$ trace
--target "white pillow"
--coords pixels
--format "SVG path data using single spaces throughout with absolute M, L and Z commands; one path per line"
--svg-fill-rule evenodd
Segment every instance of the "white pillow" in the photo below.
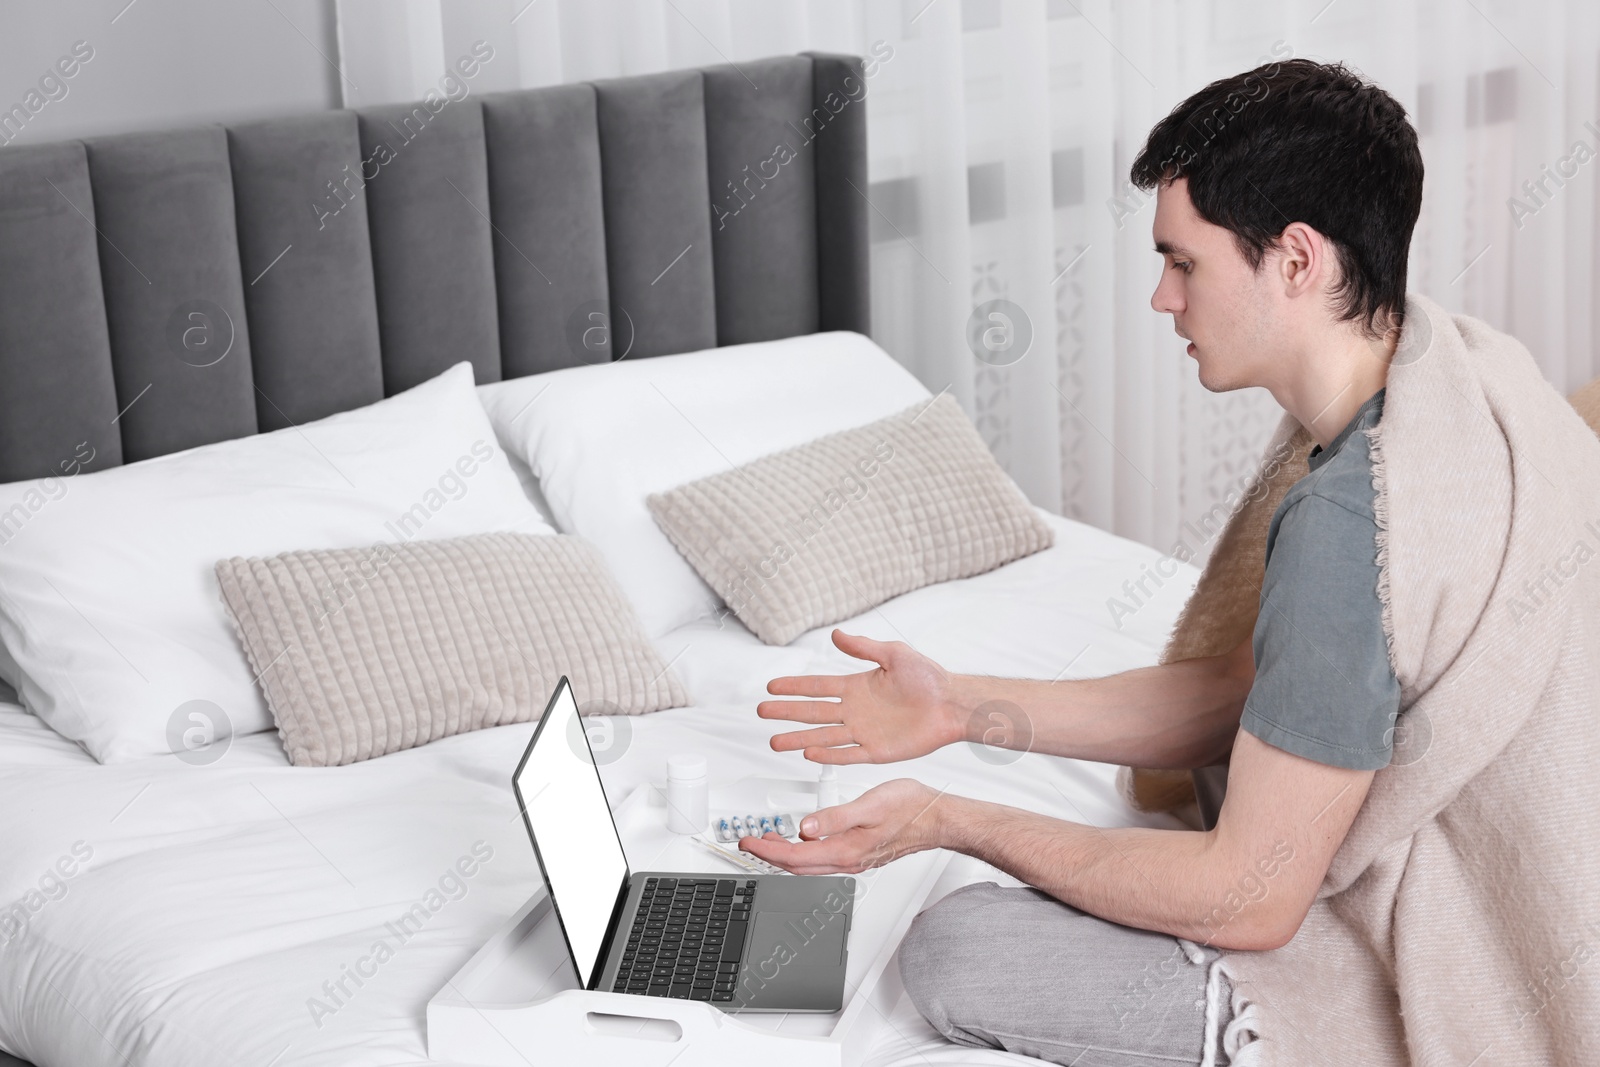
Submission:
M 214 444 L 73 478 L 0 486 L 0 517 L 11 517 L 10 538 L 0 549 L 0 636 L 21 678 L 10 678 L 29 709 L 105 764 L 194 748 L 194 742 L 269 729 L 274 725 L 225 610 L 213 567 L 219 559 L 452 537 L 501 530 L 554 533 L 525 497 L 474 393 L 471 365 L 463 361 L 433 380 L 378 403 L 301 426 Z M 328 610 L 339 608 L 339 590 L 329 589 Z
M 718 608 L 721 602 L 657 526 L 646 507 L 646 497 L 828 434 L 865 425 L 900 411 L 932 394 L 905 369 L 866 336 L 841 331 L 644 359 L 570 368 L 481 386 L 478 391 L 504 450 L 524 460 L 538 479 L 558 527 L 595 544 L 634 605 L 647 632 L 656 638 Z

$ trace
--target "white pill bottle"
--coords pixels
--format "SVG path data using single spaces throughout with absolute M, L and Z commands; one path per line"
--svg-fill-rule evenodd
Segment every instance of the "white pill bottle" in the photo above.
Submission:
M 668 830 L 681 834 L 695 834 L 707 829 L 709 817 L 709 791 L 707 762 L 704 756 L 689 754 L 668 756 L 667 822 Z

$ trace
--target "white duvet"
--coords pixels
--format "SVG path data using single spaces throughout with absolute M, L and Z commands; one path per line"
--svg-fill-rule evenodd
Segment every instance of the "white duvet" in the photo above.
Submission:
M 13 704 L 0 708 L 0 1047 L 44 1067 L 397 1065 L 427 1063 L 424 1005 L 499 924 L 535 891 L 539 876 L 508 782 L 533 725 L 489 729 L 343 768 L 292 768 L 272 731 L 237 739 L 220 762 L 197 768 L 170 756 L 103 767 Z M 1096 676 L 1150 664 L 1199 573 L 1186 565 L 1118 628 L 1106 604 L 1157 552 L 1076 522 L 1045 516 L 1058 533 L 1056 547 L 982 576 L 915 591 L 842 625 L 877 638 L 905 640 L 954 671 L 1046 678 Z M 863 669 L 833 649 L 824 628 L 781 648 L 763 646 L 732 620 L 702 619 L 659 642 L 695 705 L 626 720 L 626 750 L 601 768 L 614 803 L 641 783 L 662 779 L 668 751 L 702 751 L 716 776 L 814 774 L 802 757 L 766 747 L 775 725 L 753 715 L 767 679 L 779 674 Z M 909 774 L 938 787 L 1102 825 L 1178 825 L 1132 812 L 1113 792 L 1113 767 L 1030 754 L 1001 769 L 956 746 L 910 764 L 842 768 L 842 780 L 863 785 Z M 904 1003 L 879 1026 L 872 1063 L 1032 1062 L 945 1044 Z

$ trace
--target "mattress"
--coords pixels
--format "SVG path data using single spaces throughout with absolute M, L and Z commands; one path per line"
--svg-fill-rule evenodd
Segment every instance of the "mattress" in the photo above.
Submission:
M 388 1067 L 427 1063 L 424 1007 L 444 982 L 539 885 L 539 874 L 510 789 L 510 775 L 534 728 L 524 723 L 477 732 L 342 768 L 291 768 L 274 732 L 237 738 L 220 762 L 196 768 L 172 756 L 102 767 L 15 705 L 0 708 L 0 1048 L 44 1066 L 255 1064 L 265 1067 Z M 1199 573 L 1185 564 L 1118 624 L 1108 605 L 1159 553 L 1092 527 L 1047 514 L 1056 546 L 984 575 L 914 591 L 840 625 L 853 632 L 909 643 L 953 671 L 1056 679 L 1101 675 L 1151 664 Z M 768 748 L 776 725 L 753 714 L 767 680 L 776 675 L 865 669 L 832 647 L 826 627 L 779 648 L 764 646 L 732 618 L 707 617 L 668 635 L 659 645 L 688 688 L 694 705 L 620 722 L 600 762 L 612 802 L 665 774 L 665 755 L 685 750 L 707 755 L 713 777 L 815 774 L 801 756 Z M 910 775 L 940 788 L 1104 826 L 1179 826 L 1169 817 L 1137 814 L 1115 795 L 1114 767 L 1029 753 L 1001 769 L 961 744 L 905 764 L 842 767 L 841 781 L 859 786 Z M 903 999 L 874 1035 L 874 1067 L 931 1062 L 1034 1062 L 945 1044 Z M 956 880 L 1005 877 L 962 859 L 949 869 Z

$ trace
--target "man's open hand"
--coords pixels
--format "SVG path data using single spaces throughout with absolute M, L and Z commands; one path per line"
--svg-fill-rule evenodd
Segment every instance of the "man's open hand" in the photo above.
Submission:
M 740 839 L 739 848 L 796 874 L 854 874 L 883 865 L 903 855 L 941 846 L 941 829 L 937 804 L 944 794 L 912 779 L 898 779 L 872 788 L 852 802 L 820 810 L 802 819 L 798 844 L 773 833 Z
M 834 630 L 833 643 L 847 655 L 879 664 L 875 669 L 857 674 L 778 677 L 767 684 L 772 695 L 818 698 L 809 700 L 767 700 L 757 706 L 759 717 L 809 724 L 817 728 L 775 734 L 770 745 L 776 751 L 802 750 L 806 759 L 825 764 L 886 763 L 919 757 L 965 737 L 965 721 L 950 697 L 950 677 L 940 666 L 902 642 L 883 642 Z

